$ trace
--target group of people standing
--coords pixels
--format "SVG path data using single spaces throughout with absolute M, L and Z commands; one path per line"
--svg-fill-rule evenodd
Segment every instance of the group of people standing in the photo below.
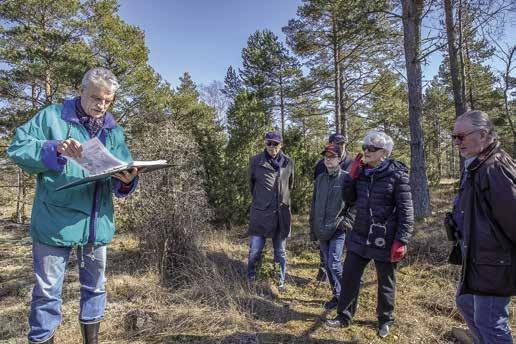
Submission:
M 83 142 L 96 137 L 118 159 L 128 162 L 133 161 L 122 130 L 108 111 L 119 85 L 114 73 L 104 68 L 93 68 L 84 75 L 78 97 L 45 108 L 17 129 L 7 153 L 24 171 L 38 177 L 31 219 L 32 256 L 35 282 L 30 309 L 28 339 L 30 343 L 53 343 L 55 330 L 61 322 L 62 286 L 70 254 L 75 250 L 79 261 L 80 299 L 79 321 L 84 344 L 97 344 L 106 305 L 106 274 L 107 247 L 115 231 L 112 196 L 126 197 L 138 186 L 138 170 L 134 168 L 91 183 L 60 191 L 55 190 L 61 186 L 84 176 L 84 172 L 70 160 L 81 156 Z M 397 263 L 405 256 L 414 223 L 411 193 L 406 165 L 389 157 L 393 150 L 393 140 L 381 131 L 369 131 L 363 139 L 362 152 L 353 159 L 346 153 L 344 136 L 337 134 L 331 136 L 316 167 L 310 219 L 310 238 L 319 242 L 321 262 L 333 290 L 332 298 L 324 304 L 327 309 L 337 309 L 337 316 L 325 322 L 328 327 L 350 327 L 357 305 L 362 275 L 370 260 L 375 262 L 378 284 L 378 334 L 382 337 L 388 336 L 394 320 Z M 516 294 L 516 218 L 511 214 L 516 208 L 516 168 L 514 159 L 501 149 L 493 126 L 484 112 L 470 111 L 457 118 L 452 137 L 465 160 L 460 186 L 449 221 L 452 238 L 456 241 L 462 266 L 462 273 L 457 296 L 457 305 L 477 343 L 513 343 L 508 321 L 510 297 Z M 250 159 L 248 175 L 252 198 L 248 233 L 250 237 L 247 279 L 250 285 L 255 284 L 257 267 L 267 238 L 273 239 L 274 261 L 280 265 L 278 288 L 285 289 L 287 267 L 286 242 L 291 230 L 290 193 L 294 184 L 294 161 L 282 152 L 283 139 L 279 132 L 269 132 L 264 137 L 264 150 Z M 342 264 L 342 257 L 345 247 L 348 251 Z
M 366 266 L 372 259 L 375 263 L 378 279 L 378 332 L 381 337 L 387 337 L 394 320 L 395 288 L 395 265 L 403 258 L 413 227 L 413 209 L 407 169 L 403 163 L 390 158 L 393 147 L 393 140 L 383 132 L 369 131 L 363 141 L 363 153 L 352 159 L 346 154 L 344 137 L 339 134 L 331 135 L 321 154 L 323 158 L 316 164 L 314 188 L 310 216 L 310 236 L 313 241 L 319 241 L 321 259 L 334 295 L 324 306 L 328 309 L 337 308 L 337 316 L 325 324 L 330 327 L 346 327 L 350 325 L 356 309 L 362 275 Z M 280 266 L 279 289 L 285 288 L 286 255 L 285 242 L 290 232 L 289 189 L 293 181 L 293 162 L 281 152 L 282 140 L 280 133 L 271 131 L 264 136 L 265 151 L 251 158 L 249 170 L 252 198 L 249 226 L 250 246 L 247 281 L 252 285 L 255 278 L 256 262 L 260 258 L 266 237 L 272 238 L 275 260 Z M 290 183 L 275 184 L 274 179 L 290 180 Z M 348 251 L 343 264 L 342 259 L 345 245 Z M 259 225 L 262 231 L 255 231 Z
M 393 139 L 383 132 L 372 130 L 363 137 L 362 152 L 353 159 L 347 154 L 345 137 L 334 133 L 321 153 L 322 159 L 316 164 L 313 194 L 309 221 L 311 241 L 319 241 L 321 267 L 332 288 L 332 298 L 323 304 L 326 309 L 337 309 L 336 317 L 326 321 L 327 328 L 349 327 L 356 312 L 363 271 L 370 261 L 374 261 L 378 283 L 377 302 L 378 335 L 383 338 L 389 335 L 394 321 L 397 264 L 404 258 L 414 225 L 413 205 L 407 166 L 391 157 L 394 146 Z M 492 124 L 486 113 L 479 111 L 470 111 L 457 118 L 452 136 L 453 143 L 457 146 L 464 161 L 464 167 L 451 218 L 453 236 L 462 266 L 462 273 L 456 297 L 457 306 L 468 326 L 476 344 L 513 343 L 509 322 L 509 307 L 511 296 L 516 295 L 516 221 L 510 212 L 516 210 L 516 168 L 514 159 L 501 148 Z M 280 264 L 279 290 L 285 289 L 286 264 L 286 240 L 290 233 L 290 194 L 294 174 L 293 161 L 281 151 L 282 138 L 279 132 L 269 132 L 264 137 L 265 150 L 250 160 L 249 172 L 252 200 L 249 225 L 250 245 L 247 277 L 249 286 L 255 283 L 257 263 L 261 257 L 266 238 L 272 238 L 274 249 L 274 262 Z M 347 252 L 343 263 L 342 259 L 345 248 Z

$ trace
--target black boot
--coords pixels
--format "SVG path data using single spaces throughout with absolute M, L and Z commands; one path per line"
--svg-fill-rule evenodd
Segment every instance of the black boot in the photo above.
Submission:
M 99 343 L 98 339 L 98 335 L 100 326 L 100 322 L 96 322 L 98 323 L 88 324 L 82 324 L 81 322 L 81 332 L 83 340 L 83 344 L 97 344 Z
M 48 338 L 46 341 L 42 342 L 38 342 L 38 344 L 54 344 L 54 335 L 51 336 L 53 337 Z M 36 343 L 34 342 L 33 342 L 29 341 L 29 344 Z

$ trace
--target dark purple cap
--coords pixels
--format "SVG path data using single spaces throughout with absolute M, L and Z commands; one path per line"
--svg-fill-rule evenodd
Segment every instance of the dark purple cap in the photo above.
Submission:
M 332 153 L 337 156 L 340 157 L 341 155 L 341 151 L 339 146 L 335 144 L 327 144 L 324 149 L 321 153 L 321 155 L 325 155 L 327 153 Z
M 274 141 L 280 143 L 282 143 L 282 137 L 281 133 L 277 131 L 272 131 L 274 132 L 270 132 L 266 133 L 265 138 L 266 141 Z
M 338 144 L 347 143 L 347 141 L 343 135 L 339 134 L 331 134 L 328 140 L 329 143 Z

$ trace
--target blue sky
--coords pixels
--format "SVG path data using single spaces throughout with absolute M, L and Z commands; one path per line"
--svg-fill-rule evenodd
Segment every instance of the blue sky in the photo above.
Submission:
M 152 0 L 120 0 L 120 15 L 123 20 L 144 30 L 146 43 L 150 51 L 150 65 L 168 81 L 177 86 L 179 77 L 187 70 L 196 83 L 206 84 L 213 80 L 223 80 L 229 65 L 236 67 L 241 65 L 241 51 L 246 45 L 248 37 L 257 30 L 270 29 L 283 39 L 281 28 L 287 24 L 288 20 L 295 17 L 300 0 Z
M 214 80 L 223 81 L 228 66 L 239 67 L 241 63 L 241 51 L 246 45 L 248 37 L 257 30 L 269 29 L 275 33 L 283 40 L 284 36 L 280 29 L 287 24 L 289 19 L 295 18 L 297 7 L 301 4 L 301 0 L 120 0 L 120 15 L 123 20 L 144 30 L 146 43 L 150 51 L 150 65 L 166 80 L 174 86 L 178 85 L 178 78 L 186 71 L 190 73 L 194 81 L 199 84 L 207 84 Z M 437 71 L 442 56 L 435 52 L 430 58 L 429 64 L 423 67 L 425 80 L 429 80 Z M 516 42 L 516 31 L 508 25 L 508 37 L 504 40 Z

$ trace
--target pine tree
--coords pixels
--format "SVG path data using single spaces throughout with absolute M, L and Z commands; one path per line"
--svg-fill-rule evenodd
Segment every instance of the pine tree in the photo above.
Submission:
M 229 66 L 224 80 L 224 87 L 222 91 L 224 95 L 232 101 L 236 98 L 237 95 L 242 91 L 243 87 L 242 82 L 240 78 L 232 66 Z
M 396 44 L 392 44 L 393 32 L 392 24 L 388 21 L 383 13 L 387 8 L 385 2 L 372 0 L 363 1 L 325 0 L 310 0 L 303 3 L 298 9 L 298 17 L 289 21 L 288 25 L 282 29 L 287 37 L 287 43 L 304 61 L 305 65 L 309 70 L 314 86 L 318 91 L 333 108 L 335 130 L 347 136 L 349 133 L 348 122 L 357 102 L 364 97 L 364 90 L 375 77 L 378 66 L 384 61 L 390 60 L 393 55 L 401 55 Z
M 267 104 L 268 109 L 271 113 L 275 111 L 279 112 L 279 118 L 281 133 L 285 132 L 286 123 L 289 110 L 289 101 L 295 80 L 301 73 L 296 59 L 292 57 L 284 45 L 280 42 L 275 34 L 268 30 L 254 32 L 249 38 L 247 45 L 242 51 L 243 66 L 240 75 L 245 86 L 254 93 Z

